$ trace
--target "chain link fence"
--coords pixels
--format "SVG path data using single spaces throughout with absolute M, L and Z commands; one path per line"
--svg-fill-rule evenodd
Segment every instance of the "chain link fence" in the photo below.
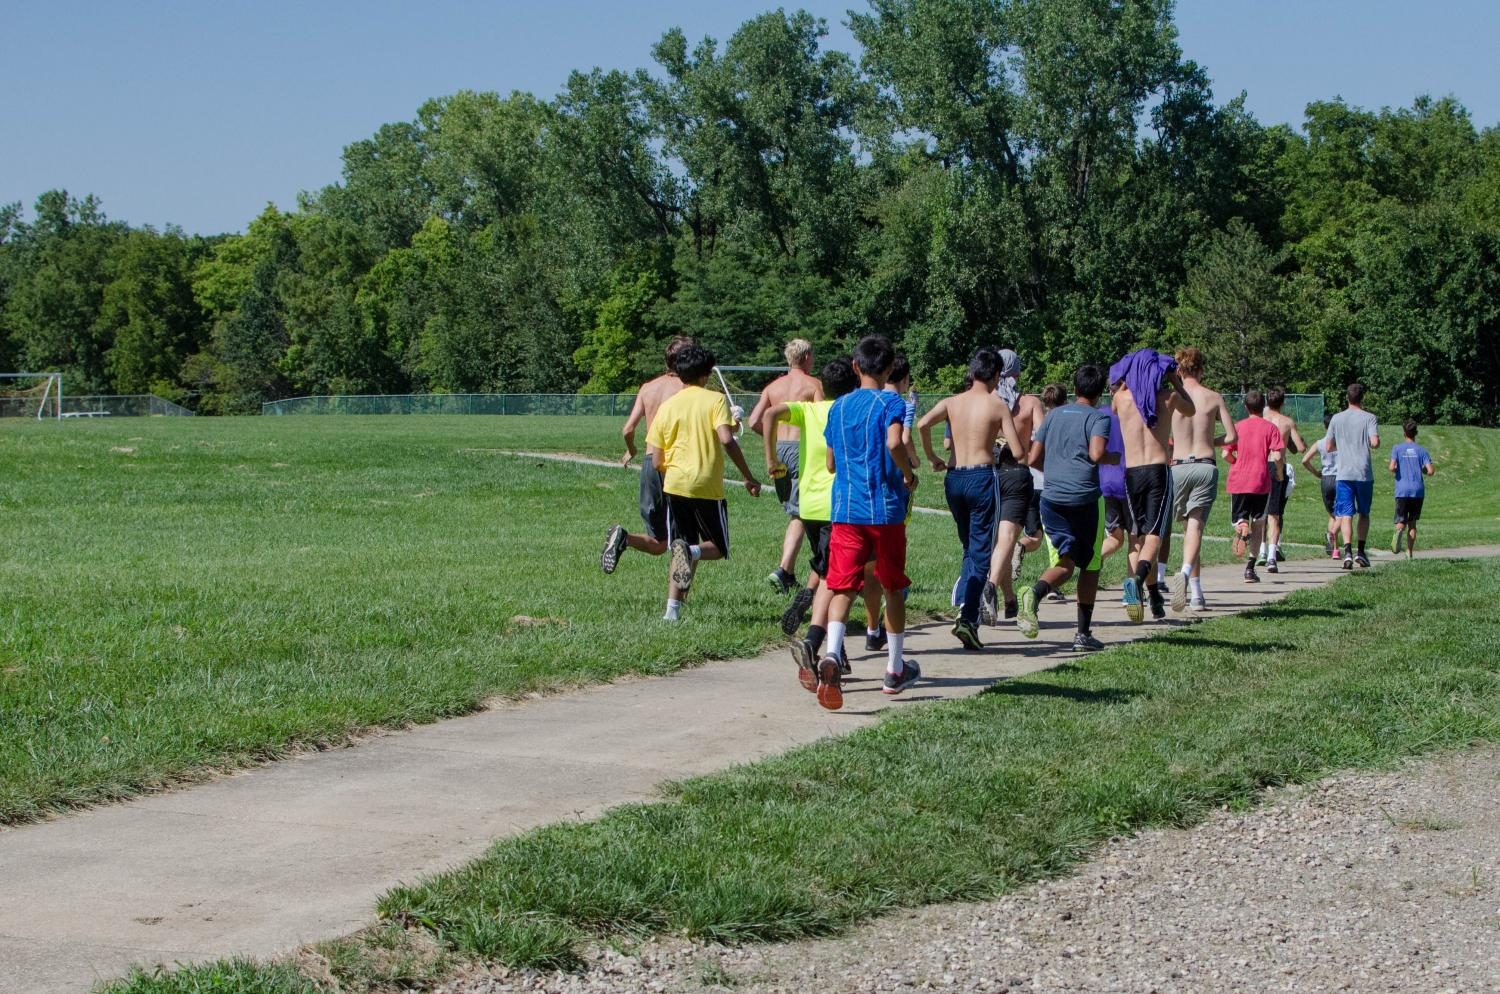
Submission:
M 66 418 L 100 417 L 193 416 L 194 411 L 158 396 L 149 395 L 64 395 L 60 417 Z M 38 399 L 25 396 L 2 396 L 0 400 L 0 417 L 15 417 L 36 418 L 38 411 Z M 46 418 L 57 416 L 53 401 L 49 400 L 44 414 Z

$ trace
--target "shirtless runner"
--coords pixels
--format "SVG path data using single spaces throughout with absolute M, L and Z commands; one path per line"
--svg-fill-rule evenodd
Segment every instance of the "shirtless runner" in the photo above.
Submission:
M 613 573 L 624 550 L 629 547 L 657 557 L 667 551 L 667 513 L 662 477 L 650 459 L 643 460 L 640 473 L 639 494 L 640 511 L 645 530 L 639 534 L 628 533 L 622 524 L 612 525 L 608 530 L 600 565 L 606 574 Z M 622 467 L 628 467 L 638 454 L 636 433 L 643 421 L 648 432 L 662 404 L 683 389 L 675 368 L 675 358 L 682 349 L 695 343 L 690 336 L 676 336 L 669 342 L 665 351 L 665 372 L 641 385 L 636 394 L 632 408 L 622 429 L 625 451 L 620 460 Z
M 1279 549 L 1284 527 L 1284 515 L 1287 501 L 1295 483 L 1294 465 L 1288 457 L 1285 461 L 1285 479 L 1273 482 L 1273 491 L 1268 505 L 1265 540 L 1260 549 L 1260 558 L 1265 562 L 1268 573 L 1279 573 L 1278 562 L 1285 560 Z M 1271 387 L 1266 392 L 1264 418 L 1276 426 L 1281 433 L 1286 447 L 1286 457 L 1306 450 L 1306 443 L 1297 431 L 1296 421 L 1282 412 L 1286 391 L 1280 387 Z
M 1018 444 L 1014 447 L 1006 440 L 996 437 L 993 457 L 997 486 L 997 517 L 994 547 L 989 566 L 983 607 L 988 623 L 999 624 L 1002 620 L 997 609 L 997 591 L 1004 597 L 1003 621 L 1013 621 L 1017 614 L 1017 598 L 1014 585 L 1022 555 L 1039 547 L 1041 535 L 1039 512 L 1040 487 L 1035 483 L 1035 475 L 1026 463 L 1034 428 L 1040 424 L 1045 414 L 1041 400 L 1037 396 L 1020 394 L 1017 382 L 1023 364 L 1018 354 L 1005 348 L 999 352 L 1002 362 L 1001 376 L 996 392 L 1007 404 L 1013 419 Z
M 793 571 L 796 558 L 805 530 L 798 514 L 798 485 L 797 474 L 800 432 L 795 425 L 782 421 L 777 424 L 776 452 L 780 462 L 788 467 L 788 474 L 774 480 L 778 497 L 790 519 L 784 535 L 782 554 L 777 567 L 768 577 L 770 583 L 783 597 L 798 586 Z M 821 382 L 811 374 L 814 358 L 811 343 L 799 338 L 789 342 L 783 351 L 789 372 L 775 379 L 763 389 L 748 421 L 755 432 L 762 433 L 764 416 L 767 410 L 780 404 L 799 402 L 821 401 L 824 397 Z
M 1182 567 L 1169 581 L 1172 611 L 1182 612 L 1188 604 L 1188 589 L 1191 588 L 1191 606 L 1194 611 L 1206 611 L 1201 579 L 1201 547 L 1206 524 L 1218 494 L 1219 469 L 1215 454 L 1216 446 L 1235 443 L 1237 439 L 1233 420 L 1221 394 L 1203 385 L 1204 359 L 1202 352 L 1195 346 L 1178 349 L 1176 356 L 1184 393 L 1193 401 L 1193 414 L 1174 412 L 1170 421 L 1174 446 L 1171 471 L 1174 518 L 1184 521 Z M 1216 433 L 1216 425 L 1223 425 L 1222 430 Z
M 1167 614 L 1156 567 L 1162 548 L 1164 531 L 1169 533 L 1170 483 L 1168 443 L 1175 413 L 1190 417 L 1197 411 L 1192 399 L 1186 392 L 1176 359 L 1145 348 L 1126 355 L 1111 368 L 1112 406 L 1119 419 L 1125 450 L 1128 531 L 1135 561 L 1133 574 L 1124 579 L 1124 602 L 1128 618 L 1133 624 L 1143 621 L 1141 586 L 1145 586 L 1154 621 L 1161 621 Z
M 1024 453 L 1008 403 L 995 393 L 1003 364 L 1000 353 L 987 347 L 975 352 L 968 367 L 972 385 L 965 391 L 941 401 L 917 422 L 923 448 L 935 472 L 946 472 L 944 486 L 946 499 L 958 532 L 963 552 L 963 595 L 959 620 L 954 625 L 953 634 L 966 649 L 981 649 L 978 626 L 994 538 L 998 492 L 993 452 L 998 438 L 1002 438 L 1009 452 Z M 953 469 L 933 450 L 931 434 L 933 426 L 945 420 L 951 426 Z

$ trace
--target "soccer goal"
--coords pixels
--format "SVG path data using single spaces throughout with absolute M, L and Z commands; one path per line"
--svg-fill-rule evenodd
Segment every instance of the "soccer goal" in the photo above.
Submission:
M 714 372 L 720 387 L 728 400 L 733 414 L 738 424 L 737 436 L 742 436 L 748 427 L 746 419 L 757 401 L 761 390 L 774 378 L 787 372 L 787 366 L 723 365 L 714 366 Z
M 62 418 L 63 398 L 62 374 L 54 373 L 0 373 L 0 417 Z

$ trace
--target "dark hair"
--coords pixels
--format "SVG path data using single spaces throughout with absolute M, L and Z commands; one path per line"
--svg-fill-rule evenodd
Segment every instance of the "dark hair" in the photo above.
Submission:
M 1350 384 L 1347 388 L 1346 395 L 1349 402 L 1355 404 L 1361 403 L 1366 390 L 1365 386 L 1362 383 L 1356 382 Z
M 1332 418 L 1332 414 L 1325 411 L 1323 418 L 1323 425 L 1325 429 L 1330 425 Z
M 1407 419 L 1403 425 L 1403 430 L 1406 437 L 1410 439 L 1414 439 L 1418 432 L 1418 425 L 1413 419 Z
M 1074 382 L 1076 395 L 1095 402 L 1102 393 L 1106 384 L 1106 373 L 1102 368 L 1094 364 L 1084 364 L 1076 370 Z
M 679 353 L 687 346 L 694 344 L 694 340 L 691 336 L 676 335 L 668 343 L 665 350 L 665 366 L 668 371 L 675 371 L 675 360 Z
M 998 351 L 990 347 L 981 347 L 972 355 L 968 368 L 968 374 L 972 381 L 981 381 L 988 382 L 998 379 L 1003 363 Z
M 1066 400 L 1066 389 L 1060 384 L 1048 384 L 1041 393 L 1041 399 L 1044 406 L 1049 409 L 1061 406 Z
M 895 360 L 895 352 L 890 342 L 885 336 L 871 335 L 861 339 L 855 347 L 852 354 L 852 361 L 860 373 L 868 376 L 889 378 L 889 372 L 892 368 Z
M 1265 393 L 1265 404 L 1274 410 L 1279 410 L 1282 406 L 1286 396 L 1284 388 L 1280 387 L 1269 387 Z
M 1265 405 L 1265 397 L 1261 391 L 1252 388 L 1246 391 L 1243 396 L 1243 402 L 1246 408 L 1250 413 L 1259 415 L 1264 411 Z
M 912 375 L 909 361 L 905 356 L 897 354 L 892 365 L 891 370 L 887 378 L 889 382 L 896 383 L 908 378 Z
M 849 358 L 840 357 L 829 361 L 822 368 L 820 377 L 827 399 L 836 399 L 859 388 L 859 379 Z
M 683 381 L 697 381 L 706 378 L 716 364 L 715 356 L 710 350 L 694 343 L 683 346 L 677 353 L 675 360 L 675 370 Z

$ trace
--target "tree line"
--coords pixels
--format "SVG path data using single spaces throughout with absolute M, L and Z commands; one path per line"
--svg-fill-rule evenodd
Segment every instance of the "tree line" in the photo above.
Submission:
M 1337 399 L 1348 380 L 1363 379 L 1378 414 L 1493 425 L 1500 386 L 1500 128 L 1478 129 L 1456 99 L 1420 97 L 1408 108 L 1368 111 L 1335 99 L 1309 102 L 1301 128 L 1260 125 L 1238 98 L 1216 102 L 1208 73 L 1180 50 L 1169 0 L 872 0 L 849 18 L 859 57 L 825 48 L 825 23 L 804 12 L 770 12 L 747 21 L 722 45 L 668 30 L 653 48 L 651 70 L 574 72 L 554 99 L 466 91 L 427 101 L 414 116 L 345 147 L 341 182 L 302 196 L 293 212 L 269 206 L 242 233 L 206 238 L 108 220 L 96 199 L 50 190 L 26 213 L 18 202 L 0 207 L 0 367 L 63 371 L 70 392 L 156 393 L 210 413 L 251 412 L 269 398 L 328 393 L 626 391 L 658 369 L 662 342 L 687 332 L 736 363 L 775 364 L 788 337 L 805 336 L 826 353 L 877 331 L 897 341 L 924 387 L 954 387 L 970 351 L 981 343 L 1011 346 L 1028 358 L 1027 385 L 1066 379 L 1079 361 L 1108 361 L 1135 347 L 1199 343 L 1211 360 L 1210 380 L 1227 389 L 1276 384 Z

